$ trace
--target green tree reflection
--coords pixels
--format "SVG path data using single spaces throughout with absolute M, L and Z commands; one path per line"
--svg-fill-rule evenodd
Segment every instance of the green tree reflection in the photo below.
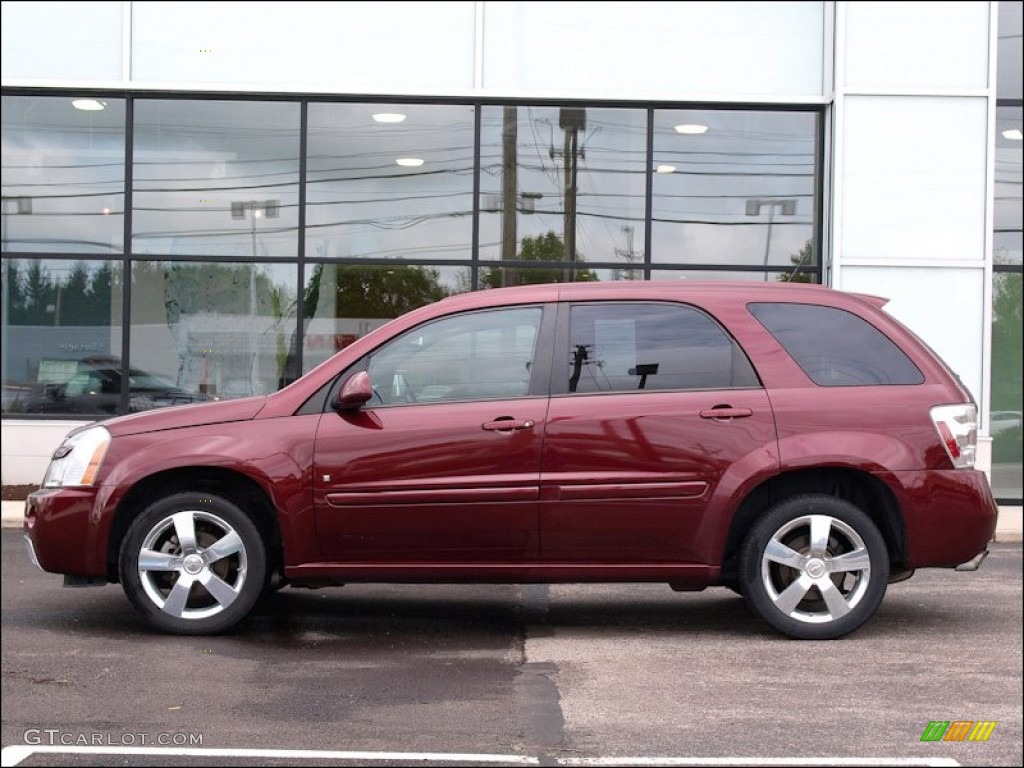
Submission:
M 575 282 L 589 282 L 598 280 L 596 273 L 582 265 L 583 260 L 581 256 L 572 266 L 521 267 L 493 266 L 482 271 L 480 278 L 480 288 L 495 288 L 505 286 L 564 282 L 570 279 Z M 535 237 L 523 237 L 517 259 L 524 262 L 564 262 L 565 252 L 565 243 L 553 230 Z

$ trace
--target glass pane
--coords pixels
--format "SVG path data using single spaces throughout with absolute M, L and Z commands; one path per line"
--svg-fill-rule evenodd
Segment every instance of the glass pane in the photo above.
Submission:
M 642 267 L 630 268 L 598 268 L 582 265 L 572 267 L 490 266 L 481 267 L 479 275 L 479 285 L 481 289 L 520 285 L 526 285 L 569 282 L 589 282 L 627 280 L 642 280 L 644 273 Z
M 643 110 L 510 106 L 482 108 L 480 255 L 481 259 L 614 264 L 637 269 L 644 265 L 646 114 Z
M 170 381 L 178 388 L 201 398 L 224 399 L 274 392 L 286 380 L 286 372 L 297 356 L 295 332 L 297 270 L 294 266 L 253 263 L 175 263 L 146 261 L 132 265 L 131 365 Z
M 317 258 L 370 258 L 471 259 L 474 146 L 474 110 L 470 106 L 359 104 L 311 104 L 309 110 L 307 213 L 307 255 Z
M 992 398 L 989 431 L 993 438 L 992 484 L 996 497 L 1020 500 L 1022 496 L 1022 432 L 1022 377 L 1024 370 L 1022 363 L 1022 351 L 1024 344 L 1022 337 L 1022 274 L 996 273 L 994 277 L 992 342 Z
M 1022 29 L 1024 29 L 1024 4 L 1017 2 L 998 2 L 997 87 L 997 98 L 1002 99 L 1024 99 L 1024 87 L 1022 80 L 1024 53 L 1022 49 Z
M 118 408 L 120 395 L 122 275 L 120 262 L 94 261 L 4 259 L 3 264 L 2 377 L 3 385 L 2 412 L 6 415 L 26 413 L 51 413 L 114 414 Z M 90 377 L 94 386 L 84 387 Z
M 303 336 L 304 370 L 308 371 L 337 352 L 386 322 L 407 312 L 453 294 L 468 291 L 472 282 L 470 267 L 394 265 L 378 266 L 355 264 L 321 264 L 308 265 L 304 293 L 306 328 Z
M 436 321 L 410 331 L 370 356 L 368 369 L 374 390 L 374 398 L 369 402 L 380 405 L 520 397 L 528 395 L 534 353 L 542 312 L 538 307 L 465 313 Z
M 123 249 L 124 207 L 125 110 L 123 100 L 64 97 L 5 96 L 2 100 L 2 252 L 120 253 Z
M 568 391 L 577 393 L 618 391 L 715 389 L 758 386 L 758 380 L 745 357 L 720 327 L 707 315 L 692 308 L 668 305 L 609 305 L 573 306 L 570 322 L 569 369 Z
M 752 303 L 748 308 L 784 348 L 810 379 L 820 386 L 907 385 L 924 383 L 924 376 L 905 353 L 871 324 L 851 313 L 824 306 L 778 303 Z
M 654 126 L 652 260 L 654 264 L 729 264 L 787 266 L 804 262 L 817 265 L 820 257 L 813 251 L 817 157 L 815 113 L 780 113 L 753 111 L 655 111 Z
M 751 272 L 741 271 L 705 270 L 680 269 L 674 270 L 665 269 L 653 270 L 651 278 L 655 280 L 673 280 L 746 281 L 767 282 L 772 281 L 783 282 L 820 283 L 816 270 L 805 265 L 795 264 L 791 269 L 783 271 L 755 271 Z
M 1020 230 L 1012 232 L 995 232 L 993 248 L 995 265 L 1014 265 L 1021 266 L 1024 259 L 1024 234 Z
M 1024 227 L 1024 165 L 1024 108 L 1020 107 L 1001 107 L 996 108 L 997 132 L 995 143 L 994 225 L 997 231 L 1012 229 L 1018 231 Z
M 297 256 L 299 152 L 299 105 L 295 103 L 224 101 L 143 101 L 136 102 L 133 162 L 133 247 L 138 254 L 188 254 L 256 258 Z

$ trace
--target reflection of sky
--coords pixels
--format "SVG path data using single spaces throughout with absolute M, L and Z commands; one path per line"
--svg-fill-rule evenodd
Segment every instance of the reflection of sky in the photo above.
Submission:
M 336 104 L 309 105 L 306 255 L 311 258 L 403 258 L 424 261 L 472 258 L 474 108 L 466 105 Z M 289 258 L 298 254 L 299 107 L 298 103 L 138 99 L 135 106 L 133 249 L 138 254 Z M 770 238 L 770 263 L 785 267 L 811 237 L 814 205 L 816 115 L 808 112 L 760 112 L 752 110 L 655 111 L 653 166 L 673 166 L 673 172 L 653 174 L 653 255 L 655 264 L 760 264 Z M 111 207 L 107 249 L 116 249 L 120 233 L 120 193 L 114 206 L 95 193 L 120 189 L 123 103 L 111 101 L 103 112 L 84 113 L 69 107 L 62 98 L 11 97 L 19 109 L 4 114 L 5 195 L 36 194 L 45 189 L 76 193 L 75 202 Z M 620 265 L 643 261 L 647 175 L 647 110 L 588 107 L 577 137 L 576 248 L 581 261 Z M 516 109 L 517 242 L 553 231 L 564 238 L 567 169 L 572 161 L 559 107 L 521 106 Z M 503 157 L 503 106 L 481 107 L 480 252 L 484 260 L 500 257 L 503 178 L 511 158 Z M 92 239 L 82 212 L 45 221 L 48 241 Z M 682 122 L 708 125 L 704 135 L 683 135 L 673 129 Z M 406 115 L 402 123 L 378 123 L 372 117 L 381 111 Z M 11 240 L 30 221 L 5 216 Z M 744 213 L 751 199 L 765 201 L 755 216 Z M 27 185 L 31 173 L 45 178 L 46 188 Z M 417 168 L 397 165 L 400 157 L 423 160 Z M 785 214 L 781 201 L 795 201 L 795 215 Z M 232 203 L 245 205 L 241 215 L 232 217 Z M 102 129 L 84 127 L 84 120 L 101 121 Z M 33 214 L 52 204 L 36 201 Z

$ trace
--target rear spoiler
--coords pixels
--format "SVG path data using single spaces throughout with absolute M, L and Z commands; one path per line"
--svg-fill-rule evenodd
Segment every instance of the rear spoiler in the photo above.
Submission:
M 854 296 L 876 307 L 881 308 L 889 303 L 890 299 L 874 295 L 859 293 L 849 292 Z

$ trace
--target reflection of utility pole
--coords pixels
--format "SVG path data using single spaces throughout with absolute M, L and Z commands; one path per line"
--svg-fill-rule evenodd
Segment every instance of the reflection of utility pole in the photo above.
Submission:
M 777 208 L 781 215 L 790 216 L 794 215 L 796 211 L 796 200 L 792 198 L 772 198 L 768 199 L 747 199 L 745 209 L 746 216 L 757 216 L 763 208 L 768 207 L 767 232 L 763 259 L 764 275 L 764 281 L 768 283 L 768 274 L 767 270 L 770 254 L 772 231 L 775 212 Z
M 501 259 L 506 262 L 516 258 L 517 233 L 517 202 L 518 198 L 517 179 L 517 106 L 504 106 L 503 111 L 502 156 L 502 210 Z M 515 268 L 503 268 L 502 272 L 501 285 L 516 285 L 518 281 Z
M 559 115 L 559 127 L 565 131 L 563 156 L 564 168 L 564 227 L 565 261 L 567 265 L 563 278 L 568 282 L 574 281 L 575 263 L 577 258 L 576 247 L 577 190 L 578 161 L 580 157 L 585 157 L 585 152 L 579 147 L 579 132 L 586 128 L 586 113 L 584 108 L 561 108 Z M 549 152 L 554 159 L 555 153 L 553 146 Z
M 620 279 L 631 280 L 636 280 L 636 271 L 632 265 L 635 264 L 637 255 L 634 249 L 634 240 L 635 228 L 631 225 L 624 225 L 620 228 L 626 238 L 626 248 L 622 249 L 618 248 L 614 249 L 616 255 L 623 258 L 630 266 L 624 270 L 620 270 Z
M 265 200 L 235 201 L 231 202 L 231 215 L 233 219 L 244 219 L 249 212 L 252 253 L 252 258 L 249 269 L 250 273 L 249 288 L 249 310 L 250 320 L 248 324 L 248 330 L 251 364 L 253 368 L 250 372 L 250 386 L 256 373 L 257 356 L 258 352 L 255 338 L 256 330 L 255 320 L 257 303 L 256 294 L 256 260 L 257 256 L 256 221 L 264 216 L 268 218 L 277 218 L 279 214 L 279 201 L 275 199 Z

